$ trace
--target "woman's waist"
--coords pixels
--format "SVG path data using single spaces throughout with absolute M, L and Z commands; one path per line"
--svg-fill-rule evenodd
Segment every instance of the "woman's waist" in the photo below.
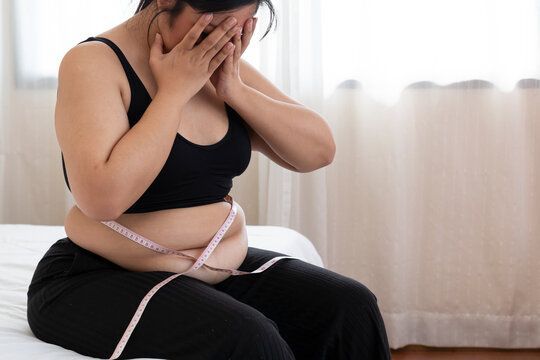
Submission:
M 231 210 L 231 204 L 227 202 L 219 202 L 210 204 L 192 207 L 168 209 L 144 213 L 137 213 L 123 214 L 114 221 L 135 233 L 143 236 L 165 247 L 177 250 L 190 249 L 195 249 L 207 246 L 228 217 Z M 237 213 L 224 235 L 221 241 L 237 238 L 239 234 L 245 232 L 245 215 L 240 205 L 237 202 Z
M 226 201 L 212 204 L 189 208 L 170 209 L 148 213 L 130 214 L 123 214 L 114 221 L 133 232 L 148 239 L 161 246 L 179 251 L 204 249 L 210 242 L 227 218 L 231 209 L 231 204 Z M 115 263 L 127 268 L 129 264 L 140 262 L 150 261 L 158 255 L 162 255 L 135 242 L 104 224 L 86 216 L 78 207 L 74 206 L 67 214 L 65 220 L 65 227 L 66 233 L 71 240 L 80 247 L 99 255 Z M 244 212 L 237 202 L 237 213 L 229 227 L 223 236 L 218 247 L 230 249 L 227 253 L 246 250 L 247 246 L 247 235 Z
M 225 202 L 190 208 L 184 208 L 148 213 L 123 215 L 113 220 L 117 223 L 138 235 L 142 236 L 163 247 L 176 250 L 196 258 L 201 254 L 229 216 L 232 204 Z M 65 220 L 65 227 L 66 233 L 71 241 L 80 247 L 93 253 L 123 268 L 134 271 L 168 271 L 179 272 L 187 264 L 186 259 L 179 261 L 178 255 L 167 255 L 148 248 L 134 241 L 99 221 L 94 220 L 86 216 L 78 207 L 74 206 L 67 214 Z M 237 210 L 236 215 L 216 248 L 207 262 L 210 266 L 232 269 L 243 261 L 248 245 L 244 213 L 240 205 L 235 202 Z

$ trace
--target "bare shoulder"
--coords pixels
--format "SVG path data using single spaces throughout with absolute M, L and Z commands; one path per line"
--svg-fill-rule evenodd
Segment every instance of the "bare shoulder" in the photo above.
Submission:
M 112 51 L 107 45 L 97 41 L 92 41 L 78 44 L 70 49 L 64 56 L 60 64 L 59 71 L 59 75 L 75 73 L 82 74 L 86 71 L 94 74 L 93 70 L 100 69 L 106 72 L 113 64 L 113 58 L 110 52 Z
M 122 69 L 121 65 L 112 49 L 107 45 L 98 41 L 91 41 L 76 45 L 67 52 L 60 63 L 58 77 L 59 88 L 63 86 L 85 86 L 89 83 L 98 84 L 107 84 L 107 86 L 116 85 L 119 90 L 123 90 L 122 83 Z

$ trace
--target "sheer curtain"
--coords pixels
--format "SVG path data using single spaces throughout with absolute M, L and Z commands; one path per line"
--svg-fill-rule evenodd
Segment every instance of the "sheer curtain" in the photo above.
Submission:
M 378 297 L 392 349 L 411 344 L 438 346 L 515 348 L 540 347 L 540 265 L 535 260 L 540 254 L 540 161 L 539 82 L 529 79 L 539 78 L 538 45 L 540 1 L 436 1 L 423 0 L 305 1 L 275 1 L 282 23 L 270 40 L 262 43 L 259 68 L 284 91 L 322 114 L 332 127 L 338 150 L 333 164 L 309 174 L 291 173 L 259 155 L 259 223 L 287 226 L 306 234 L 316 245 L 327 267 L 357 279 L 372 289 Z
M 274 0 L 279 25 L 261 42 L 257 42 L 269 19 L 267 9 L 261 8 L 257 34 L 244 57 L 283 91 L 324 116 L 332 128 L 338 151 L 332 165 L 304 175 L 285 170 L 259 154 L 253 157 L 248 176 L 242 175 L 233 190 L 253 224 L 290 226 L 310 238 L 322 256 L 326 267 L 361 281 L 377 295 L 392 349 L 411 344 L 438 346 L 521 348 L 540 347 L 540 266 L 536 260 L 540 254 L 540 122 L 540 95 L 538 63 L 539 1 L 391 0 Z M 53 118 L 57 64 L 63 53 L 77 42 L 126 19 L 134 10 L 137 1 L 99 1 L 65 0 L 52 3 L 45 0 L 2 1 L 1 67 L 0 208 L 1 222 L 59 224 L 72 201 L 64 183 Z
M 45 0 L 5 0 L 1 2 L 2 44 L 0 49 L 3 66 L 0 81 L 3 91 L 0 100 L 0 184 L 2 191 L 0 195 L 0 222 L 5 223 L 63 224 L 64 215 L 73 201 L 64 182 L 59 148 L 54 130 L 54 108 L 56 97 L 56 80 L 59 62 L 67 50 L 85 38 L 115 25 L 134 11 L 135 4 L 130 1 L 117 1 L 97 0 L 92 2 L 77 0 L 60 0 L 52 2 Z

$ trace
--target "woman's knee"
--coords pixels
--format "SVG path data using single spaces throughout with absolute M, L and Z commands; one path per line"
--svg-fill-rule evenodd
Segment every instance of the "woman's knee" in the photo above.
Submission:
M 356 306 L 377 306 L 377 298 L 375 295 L 367 286 L 360 282 L 351 278 L 345 277 L 339 281 L 335 281 L 332 286 L 328 287 L 326 291 L 327 296 L 331 297 L 331 301 L 333 301 L 335 305 L 343 305 L 352 304 Z
M 363 352 L 365 355 L 354 358 L 390 359 L 390 353 L 388 339 L 383 319 L 379 308 L 377 298 L 373 292 L 365 285 L 353 279 L 349 279 L 344 287 L 343 285 L 335 294 L 337 299 L 335 304 L 341 314 L 340 319 L 349 318 L 347 328 L 339 327 L 342 338 L 348 337 L 350 342 L 363 342 L 364 347 L 355 349 L 359 354 Z M 364 340 L 359 341 L 360 337 Z
M 353 280 L 349 286 L 348 290 L 350 294 L 349 298 L 359 303 L 377 305 L 377 298 L 375 294 L 365 285 L 357 281 Z
M 250 340 L 255 341 L 271 337 L 280 337 L 279 329 L 276 323 L 272 320 L 265 316 L 261 314 L 262 315 L 253 316 L 251 315 L 240 318 L 236 328 L 239 329 L 239 332 L 245 334 L 246 338 L 250 338 Z
M 357 282 L 352 282 L 347 288 L 343 290 L 343 298 L 340 304 L 341 309 L 346 313 L 346 316 L 353 317 L 363 317 L 370 313 L 370 317 L 378 323 L 378 326 L 382 326 L 382 319 L 376 296 L 368 287 L 361 283 Z
M 238 318 L 235 327 L 235 337 L 237 343 L 231 355 L 231 359 L 276 359 L 295 359 L 290 347 L 282 337 L 280 333 L 277 325 L 274 321 L 258 311 L 253 311 Z

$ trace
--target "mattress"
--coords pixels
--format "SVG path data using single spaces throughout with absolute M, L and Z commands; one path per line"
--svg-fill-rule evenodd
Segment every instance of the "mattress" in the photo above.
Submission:
M 5 359 L 90 359 L 88 357 L 52 344 L 41 341 L 34 336 L 29 327 L 26 318 L 26 311 L 27 289 L 35 268 L 38 262 L 49 247 L 57 240 L 66 236 L 63 226 L 57 226 L 22 224 L 0 224 L 0 358 Z M 248 246 L 276 251 L 296 257 L 318 266 L 324 267 L 322 259 L 309 239 L 296 231 L 285 227 L 273 226 L 247 225 Z

